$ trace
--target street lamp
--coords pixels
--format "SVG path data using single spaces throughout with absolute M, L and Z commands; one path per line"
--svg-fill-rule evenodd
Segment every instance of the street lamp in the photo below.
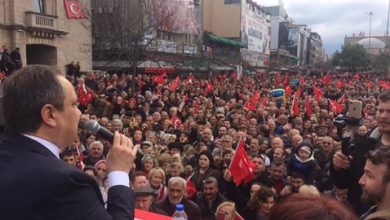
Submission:
M 369 11 L 368 14 L 370 16 L 369 25 L 369 44 L 368 49 L 371 49 L 371 24 L 373 12 L 371 11 Z

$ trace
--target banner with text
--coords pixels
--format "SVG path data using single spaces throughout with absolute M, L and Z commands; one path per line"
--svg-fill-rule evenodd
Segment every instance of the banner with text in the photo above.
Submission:
M 270 24 L 266 20 L 266 13 L 257 7 L 252 2 L 242 1 L 241 20 L 241 40 L 243 44 L 247 46 L 250 51 L 254 51 L 262 53 L 269 53 L 270 29 Z

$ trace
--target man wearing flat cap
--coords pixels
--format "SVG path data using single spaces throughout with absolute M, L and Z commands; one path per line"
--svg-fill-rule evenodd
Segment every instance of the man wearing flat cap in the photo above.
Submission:
M 141 188 L 134 189 L 135 197 L 135 208 L 142 210 L 151 212 L 164 215 L 167 215 L 167 213 L 160 209 L 156 208 L 153 204 L 154 204 L 155 196 L 154 191 L 152 188 L 148 187 L 139 187 Z

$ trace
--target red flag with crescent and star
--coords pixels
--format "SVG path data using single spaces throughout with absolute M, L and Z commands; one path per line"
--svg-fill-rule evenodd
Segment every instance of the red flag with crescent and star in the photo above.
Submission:
M 256 168 L 256 164 L 252 161 L 249 158 L 244 148 L 245 143 L 244 141 L 240 141 L 237 147 L 229 168 L 230 171 L 234 182 L 237 186 L 241 184 L 241 182 L 247 182 L 253 179 L 254 175 L 255 174 L 253 174 Z
M 81 1 L 75 0 L 64 0 L 64 3 L 68 19 L 69 18 L 74 18 L 78 19 L 87 18 L 87 17 L 86 13 L 82 10 L 83 8 L 80 2 Z

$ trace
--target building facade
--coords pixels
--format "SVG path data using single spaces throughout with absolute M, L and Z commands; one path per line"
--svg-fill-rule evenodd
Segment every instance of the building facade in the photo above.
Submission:
M 66 0 L 2 0 L 0 3 L 0 45 L 2 45 L 10 51 L 17 47 L 20 49 L 23 65 L 34 64 L 41 64 L 54 65 L 58 66 L 61 70 L 65 70 L 65 66 L 72 61 L 80 63 L 81 70 L 88 70 L 92 68 L 91 33 L 89 29 L 89 21 L 87 13 L 89 1 L 82 2 Z
M 267 68 L 269 64 L 269 58 L 270 52 L 269 48 L 270 44 L 270 25 L 269 14 L 265 11 L 263 7 L 251 0 L 205 0 L 204 9 L 204 31 L 232 40 L 240 41 L 242 45 L 241 52 L 241 57 L 237 57 L 236 60 L 237 64 L 244 65 L 245 68 L 250 68 L 254 69 L 259 68 Z

